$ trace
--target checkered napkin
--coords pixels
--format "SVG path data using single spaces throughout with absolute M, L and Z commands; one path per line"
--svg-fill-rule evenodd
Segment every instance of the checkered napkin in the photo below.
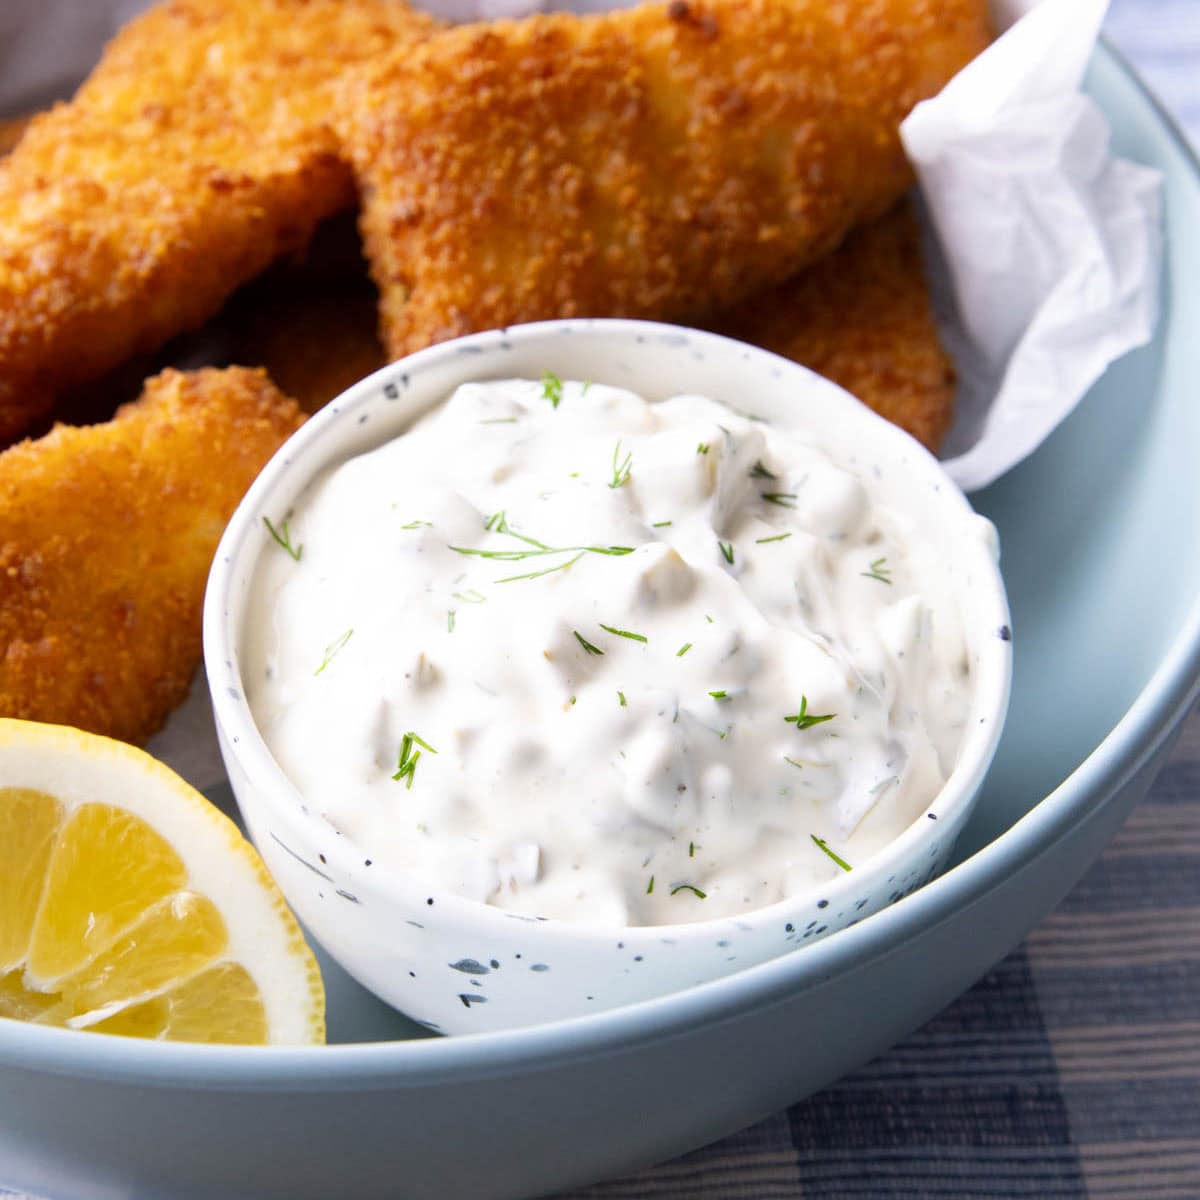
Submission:
M 720 1143 L 644 1173 L 559 1197 L 566 1200 L 881 1200 L 1044 1198 L 1091 1200 L 1200 1200 L 1200 717 L 1194 713 L 1171 761 L 1104 857 L 1026 943 L 946 1011 L 888 1054 L 820 1094 Z M 1114 0 L 1107 30 L 1200 144 L 1200 0 Z

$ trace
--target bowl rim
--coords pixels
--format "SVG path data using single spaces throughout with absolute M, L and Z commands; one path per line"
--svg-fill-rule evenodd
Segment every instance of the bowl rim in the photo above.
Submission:
M 946 524 L 954 513 L 982 522 L 929 450 L 845 391 L 796 362 L 718 334 L 659 322 L 597 318 L 542 321 L 484 331 L 436 344 L 384 366 L 339 395 L 288 439 L 253 483 L 229 523 L 216 553 L 204 605 L 204 648 L 214 711 L 225 752 L 233 756 L 247 779 L 254 808 L 269 815 L 281 832 L 309 845 L 321 838 L 324 864 L 361 895 L 364 888 L 396 911 L 417 909 L 423 897 L 433 898 L 450 920 L 507 941 L 513 913 L 427 885 L 360 869 L 367 848 L 349 838 L 328 839 L 332 827 L 307 805 L 267 747 L 246 698 L 239 650 L 251 589 L 239 583 L 252 578 L 270 545 L 262 535 L 260 513 L 282 507 L 273 492 L 298 499 L 324 471 L 393 441 L 441 402 L 403 404 L 425 376 L 457 363 L 465 382 L 494 377 L 493 367 L 517 349 L 553 352 L 587 339 L 618 355 L 623 347 L 658 344 L 669 354 L 704 349 L 710 361 L 760 361 L 773 387 L 761 410 L 769 413 L 775 396 L 787 390 L 790 379 L 821 404 L 821 415 L 839 407 L 857 445 L 865 437 L 883 462 L 911 473 L 914 489 L 930 484 L 936 518 Z M 622 926 L 539 917 L 523 931 L 532 951 L 550 941 L 607 951 L 615 938 L 631 949 L 656 946 L 664 937 L 679 945 L 709 942 L 734 928 L 761 930 L 795 921 L 815 905 L 830 910 L 885 887 L 888 871 L 897 876 L 966 819 L 1000 740 L 1011 682 L 1012 658 L 1007 599 L 994 548 L 968 533 L 975 525 L 953 523 L 952 537 L 974 580 L 969 625 L 976 629 L 974 685 L 968 726 L 955 765 L 942 788 L 895 838 L 850 871 L 759 908 L 691 922 Z M 346 447 L 388 384 L 399 386 L 401 402 L 382 420 L 372 419 L 368 450 Z M 782 952 L 808 949 L 815 941 Z M 812 428 L 798 419 L 794 429 Z M 639 387 L 637 370 L 630 386 Z
M 240 1047 L 138 1042 L 112 1037 L 81 1038 L 76 1032 L 0 1019 L 0 1065 L 42 1074 L 161 1089 L 249 1093 L 343 1093 L 401 1089 L 524 1074 L 638 1048 L 687 1030 L 716 1025 L 773 1007 L 803 988 L 805 983 L 864 967 L 996 890 L 1012 874 L 1054 851 L 1055 844 L 1097 811 L 1161 750 L 1200 697 L 1200 595 L 1196 596 L 1142 690 L 1125 713 L 1069 775 L 1016 822 L 971 857 L 925 887 L 854 926 L 807 948 L 805 956 L 784 956 L 683 992 L 583 1017 L 515 1030 L 437 1038 L 299 1047 Z M 1119 52 L 1102 36 L 1094 60 L 1122 77 L 1166 135 L 1195 182 L 1200 181 L 1200 158 L 1178 125 Z

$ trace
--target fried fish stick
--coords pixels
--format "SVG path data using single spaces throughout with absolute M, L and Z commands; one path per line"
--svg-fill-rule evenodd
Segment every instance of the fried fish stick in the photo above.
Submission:
M 333 84 L 346 69 L 426 33 L 432 20 L 394 0 L 169 0 L 135 20 L 118 35 L 73 101 L 35 119 L 14 152 L 0 166 L 0 442 L 17 436 L 53 407 L 55 396 L 206 320 L 233 290 L 281 255 L 302 248 L 319 220 L 354 201 L 353 181 L 327 122 Z
M 922 262 L 919 227 L 907 202 L 877 221 L 853 233 L 839 249 L 790 280 L 754 295 L 706 324 L 717 332 L 753 343 L 799 362 L 834 381 L 936 452 L 952 420 L 955 374 L 952 362 L 940 342 L 934 321 Z
M 619 315 L 690 321 L 738 302 L 755 289 L 783 280 L 834 248 L 852 227 L 880 216 L 912 183 L 897 131 L 903 117 L 984 47 L 988 38 L 983 0 L 672 0 L 590 16 L 563 13 L 445 31 L 352 77 L 340 94 L 339 125 L 360 181 L 364 242 L 382 298 L 382 338 L 393 356 L 472 330 L 555 316 Z
M 67 724 L 140 744 L 159 729 L 172 709 L 184 699 L 201 654 L 201 607 L 208 569 L 222 530 L 245 490 L 271 454 L 303 419 L 296 405 L 277 391 L 262 371 L 234 368 L 184 374 L 170 370 L 147 382 L 143 398 L 121 409 L 111 423 L 83 428 L 59 426 L 40 440 L 23 442 L 0 454 L 0 715 Z

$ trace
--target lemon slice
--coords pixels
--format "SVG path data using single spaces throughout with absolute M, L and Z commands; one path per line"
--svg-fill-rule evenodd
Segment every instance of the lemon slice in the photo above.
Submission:
M 165 765 L 129 745 L 69 728 L 0 718 L 0 1017 L 152 1039 L 252 1044 L 321 1042 L 324 1038 L 324 996 L 318 967 L 290 911 L 254 850 L 228 819 Z

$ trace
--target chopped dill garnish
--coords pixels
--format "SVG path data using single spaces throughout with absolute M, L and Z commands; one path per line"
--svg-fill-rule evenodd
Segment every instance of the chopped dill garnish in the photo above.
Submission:
M 654 890 L 655 877 L 651 874 L 646 891 L 646 895 L 652 894 Z
M 731 566 L 734 562 L 734 547 L 732 542 L 727 543 L 718 541 L 722 555 Z
M 563 389 L 563 382 L 555 373 L 545 370 L 541 376 L 542 388 L 542 398 L 550 401 L 553 408 L 557 409 L 562 399 Z
M 792 532 L 788 532 L 782 534 L 756 539 L 756 544 L 764 544 L 782 541 L 792 537 Z
M 454 632 L 456 621 L 456 610 L 447 610 L 447 629 L 450 633 Z
M 689 841 L 689 858 L 694 858 L 695 854 L 695 845 L 694 841 Z
M 541 570 L 503 578 L 495 581 L 499 583 L 504 583 L 539 578 L 561 570 L 566 570 L 582 558 L 585 551 L 581 551 L 568 561 Z
M 750 472 L 750 477 L 760 479 L 767 479 L 774 480 L 778 478 L 775 474 L 768 470 L 761 460 L 756 461 Z
M 802 695 L 801 705 L 798 714 L 791 716 L 787 716 L 783 719 L 787 722 L 796 724 L 798 730 L 804 730 L 816 725 L 833 720 L 836 714 L 814 715 L 808 713 L 807 697 Z
M 421 520 L 413 520 L 399 527 L 404 530 L 410 530 L 422 527 L 432 527 L 432 522 Z
M 314 675 L 320 675 L 347 643 L 354 631 L 351 627 L 325 648 L 323 659 L 318 668 L 314 671 Z
M 619 488 L 625 485 L 631 476 L 632 458 L 632 452 L 627 452 L 622 460 L 620 457 L 622 441 L 618 440 L 614 448 L 612 463 L 613 477 L 608 486 L 613 489 Z
M 796 494 L 792 493 L 761 493 L 761 498 L 770 503 L 789 508 L 794 508 L 797 506 L 793 503 L 796 498 Z
M 692 647 L 694 643 L 687 642 L 677 651 L 676 656 L 681 657 L 685 655 Z
M 586 639 L 577 631 L 573 631 L 574 636 L 586 653 L 590 655 L 599 656 L 603 656 L 605 652 Z
M 575 706 L 577 702 L 577 697 L 573 695 L 569 698 L 569 703 L 571 706 Z
M 652 523 L 652 528 L 659 528 L 671 526 L 674 522 L 671 520 L 667 520 L 663 521 Z
M 801 761 L 785 755 L 783 760 L 800 769 L 803 769 L 805 764 Z
M 292 546 L 287 519 L 282 522 L 278 530 L 267 517 L 263 515 L 263 521 L 270 534 L 277 544 L 296 561 L 300 561 L 304 545 Z
M 592 385 L 591 381 L 584 381 L 582 384 L 581 395 L 586 395 L 588 391 Z
M 697 455 L 707 455 L 711 446 L 707 443 L 702 442 L 697 445 L 696 451 Z
M 706 893 L 693 885 L 686 883 L 680 883 L 671 888 L 671 895 L 674 895 L 681 891 L 685 890 L 689 891 L 702 900 L 707 898 Z
M 811 840 L 816 844 L 818 848 L 836 863 L 839 867 L 848 872 L 852 870 L 851 865 L 830 849 L 825 840 L 810 833 Z
M 421 751 L 412 749 L 415 743 L 436 756 L 438 752 L 414 732 L 410 731 L 403 735 L 398 757 L 398 766 L 396 772 L 390 777 L 395 781 L 405 780 L 407 789 L 411 789 L 417 764 L 421 756 Z
M 708 695 L 718 701 L 728 699 L 728 694 L 726 690 L 722 689 L 723 690 L 710 691 Z
M 619 707 L 626 707 L 627 703 L 626 698 L 623 691 L 618 690 L 617 693 L 619 700 Z
M 470 589 L 465 593 L 458 592 L 452 593 L 453 598 L 465 603 L 469 603 L 474 604 L 486 602 L 486 597 L 475 589 Z
M 890 585 L 892 584 L 891 573 L 890 568 L 886 567 L 887 557 L 882 557 L 871 562 L 869 571 L 859 573 L 865 577 L 871 578 L 883 583 Z
M 482 419 L 477 423 L 481 424 L 517 423 L 518 418 L 514 417 L 507 417 L 503 418 Z
M 706 614 L 705 617 L 707 623 L 714 623 L 713 619 L 710 614 Z
M 646 636 L 630 631 L 624 630 L 601 623 L 600 627 L 611 634 L 646 644 L 648 640 Z

